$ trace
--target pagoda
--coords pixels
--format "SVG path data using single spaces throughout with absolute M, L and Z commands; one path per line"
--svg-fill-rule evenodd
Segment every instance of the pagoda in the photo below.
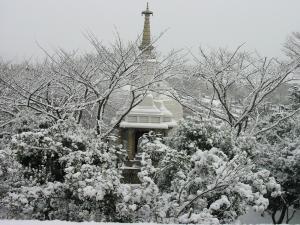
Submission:
M 139 141 L 142 135 L 151 131 L 165 135 L 167 135 L 173 128 L 177 126 L 177 122 L 182 118 L 183 113 L 182 106 L 174 100 L 164 95 L 153 93 L 149 93 L 143 100 L 143 101 L 132 109 L 123 120 L 120 124 L 119 128 L 120 132 L 121 141 L 124 147 L 127 148 L 129 160 L 134 160 L 139 152 L 138 145 L 139 147 Z M 151 41 L 150 22 L 150 15 L 153 15 L 153 12 L 149 10 L 149 6 L 147 2 L 147 8 L 141 13 L 144 17 L 144 25 L 142 37 L 142 41 L 139 47 L 140 51 L 142 51 L 142 57 L 146 57 L 145 63 L 150 65 L 151 68 L 157 63 L 153 50 L 154 48 Z M 166 85 L 165 83 L 160 85 Z M 144 73 L 148 71 L 147 69 Z

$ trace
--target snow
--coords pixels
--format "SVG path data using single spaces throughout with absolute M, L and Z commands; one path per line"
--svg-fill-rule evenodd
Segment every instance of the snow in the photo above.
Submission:
M 124 166 L 120 168 L 122 169 L 127 169 L 128 171 L 128 169 L 132 170 L 136 170 L 140 168 L 140 167 L 134 165 L 132 166 L 128 167 L 130 166 Z
M 147 128 L 152 129 L 150 128 L 157 129 L 168 129 L 168 124 L 164 123 L 163 124 L 161 123 L 158 124 L 154 123 L 131 123 L 123 121 L 123 122 L 120 123 L 120 127 L 127 128 Z
M 55 220 L 49 221 L 27 220 L 0 220 L 0 225 L 54 225 L 52 224 L 59 225 L 135 225 L 155 225 L 155 223 L 121 223 L 123 224 L 117 223 L 110 223 L 92 222 L 94 221 L 88 222 L 75 222 L 63 221 Z M 261 216 L 261 214 L 253 211 L 254 210 L 250 210 L 248 213 L 238 218 L 233 224 L 272 224 L 272 220 L 270 216 L 266 214 L 265 216 Z M 290 224 L 299 224 L 300 222 L 300 212 L 299 209 L 293 218 L 290 222 Z M 159 224 L 162 225 L 164 224 Z
M 210 205 L 210 209 L 217 211 L 223 206 L 225 206 L 225 208 L 229 207 L 231 205 L 227 197 L 228 196 L 222 195 L 221 198 L 214 202 Z
M 239 217 L 237 221 L 234 223 L 239 224 L 273 224 L 271 216 L 266 213 L 265 212 L 264 216 L 261 216 L 261 213 L 258 213 L 253 210 L 249 210 L 247 214 L 244 215 Z M 298 210 L 290 222 L 290 224 L 300 224 L 300 210 Z
M 158 100 L 154 99 L 152 95 L 148 94 L 143 101 L 132 109 L 131 110 L 124 120 L 120 123 L 120 127 L 125 128 L 136 128 L 159 129 L 168 129 L 177 126 L 177 122 L 176 122 L 172 113 L 166 107 L 163 100 Z
M 117 224 L 124 225 L 133 225 L 133 223 L 112 223 L 94 222 L 93 221 L 87 222 L 76 222 L 64 221 L 56 220 L 48 221 L 30 220 L 0 220 L 0 224 L 3 225 L 54 225 L 52 224 L 59 225 L 101 225 L 99 224 L 106 225 L 113 225 Z M 136 223 L 134 224 L 152 225 L 156 223 L 154 223 Z
M 136 188 L 121 186 L 119 180 L 121 176 L 121 170 L 112 170 L 110 165 L 114 164 L 115 156 L 109 152 L 116 151 L 114 147 L 95 139 L 88 140 L 89 133 L 76 126 L 72 130 L 64 128 L 62 134 L 70 138 L 71 145 L 76 144 L 73 140 L 83 140 L 85 145 L 85 151 L 72 151 L 72 149 L 63 152 L 63 160 L 67 163 L 65 168 L 66 178 L 64 183 L 56 182 L 35 187 L 25 186 L 20 190 L 20 194 L 14 194 L 9 200 L 18 204 L 23 211 L 14 213 L 15 217 L 4 217 L 6 218 L 39 218 L 44 219 L 45 217 L 31 217 L 31 206 L 26 206 L 31 201 L 42 212 L 49 207 L 41 201 L 34 201 L 42 196 L 54 201 L 55 212 L 62 213 L 65 196 L 61 196 L 56 193 L 66 190 L 70 190 L 77 195 L 79 200 L 92 207 L 95 202 L 103 199 L 104 194 L 112 190 L 117 190 L 113 197 L 118 200 L 116 207 L 119 213 L 117 218 L 133 218 L 125 221 L 146 222 L 156 221 L 164 223 L 172 222 L 189 223 L 227 223 L 232 222 L 240 212 L 244 212 L 252 206 L 251 210 L 261 213 L 267 208 L 269 201 L 263 196 L 270 191 L 279 193 L 280 189 L 275 179 L 269 179 L 270 172 L 266 170 L 252 171 L 253 165 L 244 152 L 239 152 L 230 160 L 220 148 L 214 147 L 207 149 L 200 150 L 197 143 L 190 140 L 178 139 L 186 134 L 178 133 L 173 134 L 180 142 L 175 144 L 174 148 L 163 143 L 161 136 L 149 133 L 143 144 L 142 161 L 141 171 L 139 177 L 142 183 Z M 221 131 L 221 126 L 217 127 L 212 123 L 203 123 L 199 125 L 186 126 L 185 133 L 193 135 L 205 143 L 209 143 L 213 146 L 224 136 L 218 135 Z M 194 211 L 184 210 L 178 218 L 169 220 L 166 213 L 170 211 L 175 215 L 185 202 L 191 201 L 195 197 L 214 187 L 222 187 L 220 181 L 227 185 L 227 189 L 216 189 L 215 193 L 200 198 L 196 204 L 200 205 Z M 83 220 L 110 221 L 120 221 L 114 218 L 109 220 L 97 214 L 87 214 L 81 202 L 71 215 L 75 217 L 70 220 L 79 221 Z M 155 171 L 161 172 L 161 178 L 172 177 L 169 189 L 160 190 L 151 178 Z M 53 141 L 44 147 L 51 147 L 53 143 L 61 140 L 49 131 L 55 131 L 61 126 L 52 126 L 44 137 L 52 137 Z M 188 148 L 195 148 L 195 152 L 189 156 L 185 151 L 178 151 L 184 143 Z M 162 157 L 161 164 L 154 168 L 151 158 Z M 186 189 L 193 190 L 189 193 L 185 189 L 177 200 L 177 193 L 186 184 L 191 185 Z M 30 134 L 28 138 L 32 138 L 34 143 L 40 140 L 39 136 Z M 101 167 L 94 165 L 92 159 L 96 159 L 102 162 Z M 75 134 L 83 131 L 82 139 L 77 138 Z M 29 143 L 25 134 L 21 143 Z M 47 217 L 48 218 L 65 219 L 70 217 Z M 245 138 L 237 148 L 241 147 L 247 139 Z M 171 173 L 165 169 L 172 165 Z M 239 199 L 239 203 L 235 205 L 234 199 Z M 103 151 L 106 146 L 110 151 Z M 62 201 L 56 201 L 58 197 Z M 54 185 L 59 185 L 57 189 Z M 23 217 L 23 212 L 27 214 Z M 250 219 L 250 223 L 254 222 Z

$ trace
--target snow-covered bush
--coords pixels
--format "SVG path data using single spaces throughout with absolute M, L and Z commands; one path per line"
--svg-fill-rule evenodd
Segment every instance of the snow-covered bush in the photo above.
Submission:
M 163 143 L 158 139 L 153 138 L 149 139 L 143 143 L 142 147 L 147 160 L 141 173 L 146 176 L 149 186 L 155 187 L 151 193 L 155 195 L 150 199 L 153 201 L 149 210 L 155 222 L 196 223 L 229 223 L 235 220 L 239 216 L 246 213 L 249 206 L 252 206 L 255 211 L 262 212 L 267 209 L 269 202 L 266 197 L 270 195 L 275 196 L 280 195 L 280 187 L 270 175 L 270 172 L 266 170 L 258 170 L 246 151 L 246 147 L 245 140 L 249 139 L 248 137 L 232 140 L 228 134 L 226 145 L 220 139 L 225 132 L 221 133 L 218 126 L 205 122 L 194 125 L 192 121 L 181 122 L 178 131 L 171 139 L 175 141 L 166 140 L 167 145 Z M 151 166 L 151 154 L 153 150 L 158 151 L 163 153 L 156 167 Z M 157 198 L 157 187 L 160 193 Z M 255 141 L 249 146 L 255 146 Z M 198 134 L 201 138 L 196 138 Z M 207 139 L 211 139 L 210 143 Z
M 44 129 L 50 127 L 53 123 L 54 122 L 51 118 L 46 116 L 42 114 L 37 114 L 37 113 L 33 111 L 28 109 L 29 110 L 22 110 L 17 113 L 16 113 L 15 117 L 10 123 L 6 123 L 5 125 L 0 127 L 0 149 L 4 149 L 8 145 L 10 141 L 12 136 L 15 134 L 19 134 L 23 132 L 32 131 L 32 130 L 41 128 Z
M 229 160 L 219 149 L 213 148 L 210 150 L 203 151 L 199 150 L 192 156 L 192 167 L 190 172 L 186 175 L 186 179 L 181 180 L 173 185 L 178 188 L 181 183 L 181 194 L 178 199 L 184 204 L 180 211 L 184 214 L 198 214 L 204 210 L 209 210 L 212 216 L 216 218 L 221 222 L 230 223 L 238 217 L 246 212 L 248 206 L 252 205 L 255 210 L 262 212 L 268 207 L 268 200 L 263 196 L 272 191 L 275 195 L 280 193 L 280 186 L 271 186 L 267 184 L 272 180 L 267 172 L 263 173 L 259 170 L 258 174 L 254 172 L 254 164 L 247 158 L 247 154 L 242 152 L 236 155 L 233 159 Z
M 290 100 L 292 103 L 292 105 L 291 105 L 293 109 L 298 109 L 300 106 L 300 86 L 298 85 L 294 85 L 296 86 L 292 86 L 289 91 L 289 96 Z
M 0 132 L 0 210 L 5 211 L 2 199 L 6 196 L 8 192 L 15 188 L 19 188 L 23 185 L 27 185 L 28 181 L 24 178 L 24 171 L 21 164 L 16 160 L 12 152 L 9 147 L 11 141 L 11 137 L 15 134 L 19 134 L 41 128 L 45 128 L 51 126 L 52 120 L 42 115 L 38 115 L 33 113 L 28 110 L 18 112 L 12 123 L 9 123 L 1 127 Z
M 300 192 L 300 146 L 300 116 L 296 114 L 296 116 L 283 120 L 275 127 L 257 136 L 259 143 L 260 150 L 256 156 L 255 160 L 258 166 L 269 170 L 276 179 L 276 180 L 281 186 L 283 191 L 281 196 L 269 196 L 270 203 L 268 210 L 272 217 L 274 223 L 282 223 L 285 219 L 286 224 L 293 217 L 295 210 L 300 208 L 300 198 L 299 200 Z M 281 112 L 269 116 L 261 126 L 263 127 L 267 127 L 274 123 L 274 120 L 277 121 L 285 117 L 290 112 Z M 288 214 L 285 214 L 288 210 L 292 211 Z M 279 216 L 276 217 L 276 213 L 279 212 Z
M 152 162 L 149 155 L 144 153 L 143 155 L 142 164 L 143 165 L 142 170 L 138 175 L 140 180 L 142 184 L 133 186 L 131 185 L 123 185 L 122 197 L 123 201 L 118 204 L 118 211 L 121 217 L 126 219 L 125 222 L 154 222 L 152 221 L 160 222 L 164 222 L 160 219 L 163 218 L 160 213 L 160 206 L 163 202 L 161 200 L 161 194 L 157 186 L 151 178 L 155 171 L 155 169 L 152 165 Z
M 8 217 L 12 218 L 41 219 L 39 220 L 54 219 L 80 221 L 86 220 L 107 221 L 114 221 L 118 220 L 116 205 L 120 195 L 120 183 L 121 173 L 118 164 L 123 152 L 108 141 L 105 142 L 101 140 L 93 133 L 83 128 L 72 119 L 59 121 L 50 127 L 35 129 L 17 134 L 12 137 L 10 149 L 13 153 L 16 160 L 21 164 L 25 179 L 28 181 L 28 184 L 21 187 L 14 188 L 5 199 L 6 204 L 9 210 Z
M 154 131 L 150 131 L 150 132 L 143 135 L 140 140 L 142 141 L 139 144 L 139 148 L 141 152 L 145 152 L 150 158 L 152 162 L 153 165 L 157 165 L 158 161 L 161 159 L 165 152 L 164 147 L 168 147 L 165 145 L 160 145 L 160 144 L 163 140 L 162 135 L 159 133 L 155 133 Z
M 16 161 L 14 159 L 11 154 L 11 152 L 7 149 L 3 149 L 5 150 L 0 150 L 0 218 L 3 216 L 1 212 L 1 211 L 5 211 L 5 207 L 2 200 L 6 197 L 9 192 L 15 187 L 21 187 L 22 185 L 26 185 L 26 182 L 23 178 L 22 168 L 20 164 Z
M 220 148 L 226 154 L 232 156 L 233 154 L 233 149 L 231 141 L 231 135 L 230 130 L 225 127 L 222 123 L 218 122 L 214 119 L 192 117 L 188 117 L 187 119 L 181 121 L 176 131 L 167 141 L 170 146 L 180 151 L 185 150 L 189 156 L 194 153 L 199 149 L 208 150 L 214 147 Z

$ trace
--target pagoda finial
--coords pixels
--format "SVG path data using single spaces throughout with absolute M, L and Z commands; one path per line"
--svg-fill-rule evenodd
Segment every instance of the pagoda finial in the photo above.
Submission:
M 153 48 L 155 48 L 151 45 L 151 41 L 150 24 L 150 15 L 153 15 L 153 12 L 149 10 L 149 5 L 147 1 L 147 3 L 146 10 L 142 11 L 142 15 L 146 16 L 145 17 L 144 22 L 143 34 L 142 38 L 142 42 L 140 46 L 139 47 L 140 50 L 145 52 L 146 53 L 150 55 Z

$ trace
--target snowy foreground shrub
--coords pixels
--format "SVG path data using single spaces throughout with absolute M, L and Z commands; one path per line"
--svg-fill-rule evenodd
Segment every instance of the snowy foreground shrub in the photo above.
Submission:
M 188 121 L 187 124 L 183 123 L 173 138 L 177 141 L 172 143 L 172 147 L 162 143 L 160 138 L 154 138 L 152 134 L 142 142 L 143 154 L 143 168 L 140 174 L 139 173 L 142 183 L 142 190 L 133 190 L 136 195 L 128 194 L 127 205 L 130 204 L 128 210 L 134 211 L 131 213 L 142 217 L 136 219 L 141 221 L 143 217 L 147 217 L 147 221 L 153 221 L 167 223 L 229 223 L 235 220 L 239 216 L 246 213 L 248 207 L 252 206 L 255 211 L 262 212 L 267 209 L 269 202 L 266 197 L 270 195 L 274 197 L 280 195 L 280 187 L 267 170 L 257 170 L 252 160 L 248 157 L 248 153 L 233 140 L 224 145 L 222 140 L 218 140 L 218 137 L 222 137 L 223 133 L 219 131 L 218 127 L 211 129 L 213 125 L 211 122 L 205 122 L 201 125 L 194 125 L 190 126 L 191 130 L 185 125 L 193 123 L 193 121 Z M 151 158 L 158 152 L 162 155 L 156 167 L 153 167 Z M 202 144 L 198 139 L 191 142 L 191 137 L 202 136 Z M 231 152 L 227 156 L 222 150 L 222 146 L 226 146 L 226 153 Z M 201 149 L 197 146 L 203 146 L 206 148 Z M 185 146 L 187 148 L 175 148 Z M 228 149 L 230 145 L 232 149 Z
M 188 119 L 180 122 L 179 126 L 176 131 L 176 134 L 171 136 L 168 140 L 168 144 L 172 147 L 180 150 L 184 150 L 188 155 L 192 155 L 194 153 L 199 149 L 204 150 L 208 150 L 214 147 L 221 149 L 225 154 L 232 156 L 233 154 L 232 150 L 233 150 L 231 139 L 231 135 L 230 130 L 223 127 L 223 123 L 218 123 L 214 120 L 204 118 L 199 120 L 197 117 L 192 117 Z
M 293 217 L 296 210 L 300 208 L 300 129 L 300 116 L 298 115 L 284 120 L 275 127 L 258 136 L 258 138 L 260 145 L 260 150 L 255 159 L 258 166 L 272 171 L 272 176 L 274 176 L 282 188 L 283 195 L 269 198 L 270 202 L 268 209 L 272 217 L 274 224 L 286 222 L 287 224 Z M 275 121 L 284 118 L 288 112 L 280 112 L 268 117 L 262 126 L 267 127 Z
M 100 140 L 92 133 L 86 130 L 76 123 L 71 119 L 63 121 L 59 121 L 53 126 L 22 132 L 13 136 L 10 147 L 12 153 L 16 160 L 20 165 L 25 182 L 24 185 L 13 185 L 11 191 L 4 200 L 9 211 L 8 218 L 23 219 L 33 219 L 46 220 L 53 219 L 79 221 L 89 220 L 104 221 L 117 221 L 116 203 L 120 196 L 120 184 L 121 172 L 118 168 L 118 160 L 121 159 L 122 152 L 111 144 Z
M 11 163 L 6 164 L 5 168 L 9 170 L 12 175 L 17 174 L 15 181 L 8 177 L 9 173 L 2 179 L 9 185 L 1 202 L 8 208 L 7 218 L 24 219 L 86 221 L 125 222 L 191 223 L 208 223 L 212 224 L 229 223 L 246 212 L 248 207 L 252 206 L 256 211 L 263 212 L 268 207 L 269 202 L 266 196 L 271 196 L 275 197 L 281 194 L 280 187 L 265 169 L 258 170 L 249 157 L 249 153 L 254 145 L 247 146 L 245 138 L 235 139 L 221 126 L 209 120 L 198 121 L 193 119 L 182 122 L 176 132 L 166 140 L 151 133 L 141 142 L 141 148 L 143 152 L 142 167 L 139 177 L 141 181 L 141 185 L 129 185 L 120 183 L 124 153 L 111 142 L 101 140 L 93 133 L 83 128 L 71 119 L 50 123 L 45 126 L 35 126 L 22 131 L 12 137 L 8 148 L 0 154 L 8 154 Z

